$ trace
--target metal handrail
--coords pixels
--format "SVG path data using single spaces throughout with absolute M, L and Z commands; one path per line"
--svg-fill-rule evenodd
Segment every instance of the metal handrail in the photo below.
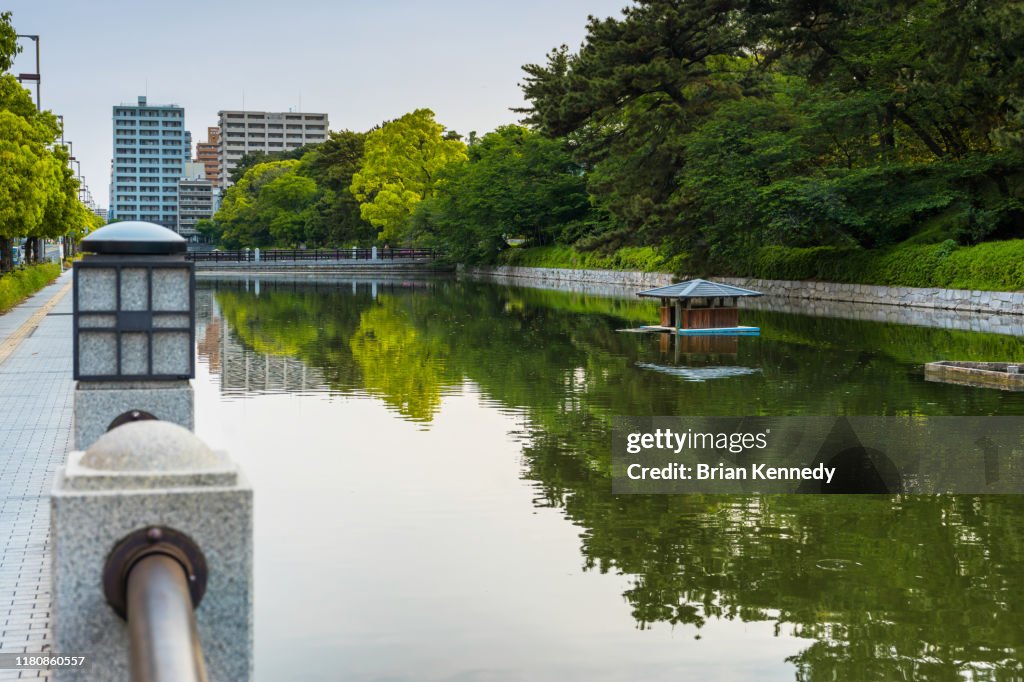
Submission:
M 150 554 L 137 561 L 128 574 L 126 594 L 126 612 L 130 642 L 132 682 L 208 682 L 186 571 L 176 559 L 164 554 Z

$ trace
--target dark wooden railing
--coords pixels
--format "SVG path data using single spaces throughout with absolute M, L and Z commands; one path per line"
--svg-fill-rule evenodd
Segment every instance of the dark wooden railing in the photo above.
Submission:
M 260 250 L 259 262 L 304 262 L 370 260 L 372 256 L 372 250 L 367 248 L 343 249 L 276 249 Z M 195 262 L 223 262 L 227 263 L 256 262 L 256 251 L 247 250 L 190 252 L 186 254 L 186 259 Z M 398 260 L 421 259 L 434 260 L 438 255 L 434 249 L 397 248 L 393 249 L 377 249 L 377 260 Z

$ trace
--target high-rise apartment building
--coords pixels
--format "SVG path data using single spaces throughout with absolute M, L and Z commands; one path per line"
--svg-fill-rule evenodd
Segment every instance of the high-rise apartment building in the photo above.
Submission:
M 329 129 L 328 115 L 323 113 L 231 111 L 219 111 L 220 137 L 218 150 L 220 166 L 220 187 L 227 187 L 229 183 L 228 176 L 245 153 L 256 151 L 270 152 L 291 150 L 301 146 L 326 140 Z
M 178 181 L 183 176 L 185 163 L 191 159 L 191 135 L 184 128 L 184 108 L 174 105 L 148 105 L 146 96 L 139 96 L 137 104 L 114 105 L 113 110 L 113 147 L 109 215 L 110 219 L 149 221 L 176 230 L 178 226 Z
M 190 243 L 197 243 L 201 242 L 201 236 L 196 229 L 196 223 L 200 220 L 212 218 L 213 212 L 213 183 L 205 177 L 205 166 L 197 163 L 188 163 L 185 168 L 184 175 L 178 182 L 178 233 Z
M 195 161 L 204 165 L 205 171 L 205 178 L 211 182 L 215 188 L 220 186 L 219 155 L 218 149 L 220 136 L 220 127 L 207 127 L 207 141 L 196 143 L 196 157 Z

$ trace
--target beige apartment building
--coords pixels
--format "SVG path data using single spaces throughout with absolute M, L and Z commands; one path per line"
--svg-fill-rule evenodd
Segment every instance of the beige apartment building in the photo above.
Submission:
M 196 143 L 196 157 L 195 162 L 203 165 L 205 172 L 205 178 L 211 182 L 214 188 L 220 187 L 220 162 L 219 151 L 220 127 L 207 127 L 207 141 Z
M 291 150 L 301 146 L 326 140 L 329 129 L 328 117 L 325 113 L 228 111 L 218 111 L 220 134 L 218 149 L 220 187 L 225 188 L 230 184 L 228 177 L 244 153 L 256 151 L 270 152 Z
M 196 229 L 197 221 L 212 218 L 214 211 L 213 203 L 214 195 L 213 183 L 206 177 L 207 170 L 202 163 L 185 163 L 185 173 L 178 182 L 178 233 L 191 244 L 201 243 L 202 237 Z

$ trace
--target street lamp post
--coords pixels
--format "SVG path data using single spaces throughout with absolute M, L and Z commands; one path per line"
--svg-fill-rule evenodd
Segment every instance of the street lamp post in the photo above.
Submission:
M 41 87 L 40 64 L 40 36 L 28 34 L 17 34 L 17 37 L 31 39 L 35 43 L 36 59 L 36 68 L 35 73 L 25 73 L 19 74 L 18 78 L 19 82 L 27 81 L 35 81 L 37 93 L 37 110 L 41 110 Z
M 82 174 L 80 161 L 72 156 L 68 162 L 77 166 L 78 172 L 77 178 L 79 179 L 80 183 L 78 195 L 79 201 L 85 204 L 88 193 L 88 189 L 85 183 L 85 178 Z M 66 234 L 63 238 L 64 242 L 64 251 L 67 257 L 73 256 L 76 250 L 74 240 L 71 236 Z M 71 145 L 70 140 L 67 144 Z

